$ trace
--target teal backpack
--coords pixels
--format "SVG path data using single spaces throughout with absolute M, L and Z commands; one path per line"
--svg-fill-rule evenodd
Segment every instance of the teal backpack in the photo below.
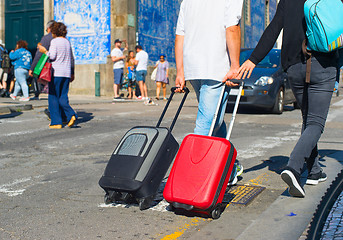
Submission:
M 307 26 L 307 32 L 306 30 L 307 40 L 307 49 L 311 51 L 324 52 L 330 52 L 343 47 L 343 0 L 307 0 L 304 5 L 304 13 Z

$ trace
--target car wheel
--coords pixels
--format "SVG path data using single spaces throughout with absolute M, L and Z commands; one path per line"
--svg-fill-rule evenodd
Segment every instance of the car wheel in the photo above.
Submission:
M 280 88 L 276 97 L 273 109 L 272 110 L 273 113 L 278 114 L 282 114 L 284 107 L 284 92 L 283 88 Z

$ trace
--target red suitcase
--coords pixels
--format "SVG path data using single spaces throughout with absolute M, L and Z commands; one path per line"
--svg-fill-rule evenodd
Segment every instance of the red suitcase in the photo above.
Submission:
M 243 87 L 243 83 L 241 83 L 238 94 L 230 125 L 226 139 L 215 137 L 191 134 L 185 137 L 180 147 L 172 168 L 163 193 L 164 198 L 175 208 L 180 208 L 192 211 L 204 213 L 210 215 L 215 219 L 219 218 L 226 205 L 222 202 L 231 173 L 236 159 L 237 153 L 234 147 L 228 139 L 229 139 L 234 121 Z M 225 88 L 223 87 L 221 97 L 217 107 L 217 113 L 224 94 Z M 214 127 L 214 123 L 218 117 L 216 113 L 213 120 L 210 135 L 211 135 Z

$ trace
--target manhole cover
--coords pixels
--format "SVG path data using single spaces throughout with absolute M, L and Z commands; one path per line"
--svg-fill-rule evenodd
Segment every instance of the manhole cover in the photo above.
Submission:
M 237 185 L 229 188 L 224 197 L 223 202 L 246 205 L 250 202 L 259 194 L 266 188 L 264 187 L 257 186 L 243 185 Z

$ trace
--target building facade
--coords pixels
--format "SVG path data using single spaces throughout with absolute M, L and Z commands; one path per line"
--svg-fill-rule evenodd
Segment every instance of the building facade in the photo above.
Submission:
M 0 38 L 6 45 L 7 49 L 14 49 L 16 41 L 23 39 L 29 43 L 29 50 L 34 53 L 38 43 L 45 32 L 45 24 L 51 19 L 64 22 L 68 28 L 68 38 L 72 45 L 76 63 L 75 79 L 70 88 L 71 93 L 94 95 L 96 78 L 100 74 L 100 95 L 113 96 L 113 73 L 110 53 L 116 38 L 128 40 L 130 50 L 134 50 L 135 44 L 140 44 L 149 53 L 151 66 L 159 59 L 160 54 L 164 54 L 173 67 L 174 61 L 174 44 L 176 24 L 181 0 L 172 1 L 168 0 L 24 0 L 2 0 L 0 4 Z M 275 13 L 278 0 L 245 0 L 241 25 L 242 29 L 242 47 L 247 48 L 255 47 L 261 35 Z M 147 80 L 148 88 L 154 90 L 155 86 L 153 81 Z M 175 77 L 175 69 L 171 69 L 170 74 L 171 82 Z

